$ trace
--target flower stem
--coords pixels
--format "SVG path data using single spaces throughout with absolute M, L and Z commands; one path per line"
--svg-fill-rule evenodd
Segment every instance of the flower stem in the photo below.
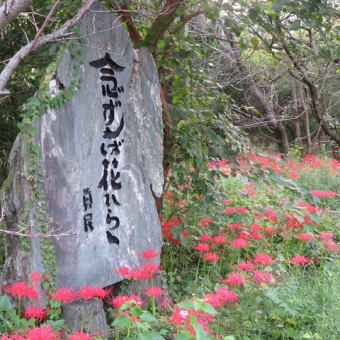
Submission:
M 81 327 L 81 331 L 85 330 L 84 329 L 85 319 L 85 314 L 86 300 L 84 300 L 84 303 L 82 309 L 82 318 Z
M 156 312 L 155 303 L 155 298 L 153 295 L 151 298 L 152 310 L 154 316 Z
M 18 315 L 20 319 L 21 317 L 21 299 L 22 298 L 18 297 Z
M 196 286 L 198 275 L 200 264 L 201 258 L 201 254 L 200 252 L 199 260 L 198 261 L 196 273 L 195 278 L 195 284 Z
M 96 300 L 91 310 L 90 315 L 88 326 L 86 334 L 89 334 L 90 329 L 93 319 L 94 311 L 98 300 L 96 298 Z

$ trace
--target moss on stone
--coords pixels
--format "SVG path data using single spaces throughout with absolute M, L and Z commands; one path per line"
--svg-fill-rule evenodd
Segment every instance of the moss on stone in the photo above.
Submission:
M 13 181 L 14 177 L 14 169 L 11 169 L 8 176 L 3 183 L 2 188 L 1 186 L 1 191 L 5 192 L 6 191 L 9 189 Z

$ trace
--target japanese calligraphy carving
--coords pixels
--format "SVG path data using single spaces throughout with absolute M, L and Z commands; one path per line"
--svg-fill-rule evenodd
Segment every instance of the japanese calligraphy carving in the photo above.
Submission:
M 124 116 L 121 116 L 118 127 L 112 130 L 112 126 L 119 115 L 119 109 L 123 105 L 119 99 L 119 94 L 124 92 L 124 87 L 119 85 L 115 72 L 122 72 L 125 68 L 113 61 L 109 53 L 105 53 L 104 57 L 100 59 L 92 61 L 89 64 L 100 71 L 101 89 L 102 96 L 109 98 L 107 103 L 102 104 L 105 129 L 103 132 L 103 141 L 100 146 L 100 153 L 104 158 L 102 162 L 103 168 L 103 173 L 97 188 L 104 190 L 104 200 L 107 211 L 105 222 L 106 222 L 108 229 L 106 232 L 107 239 L 109 244 L 114 244 L 119 245 L 119 240 L 112 232 L 120 227 L 120 218 L 113 213 L 112 206 L 118 207 L 121 205 L 113 191 L 121 190 L 122 186 L 120 179 L 121 173 L 118 169 L 119 165 L 119 161 L 118 157 L 121 153 L 121 148 L 125 139 L 117 140 L 121 133 L 124 127 Z M 93 230 L 92 224 L 87 224 L 86 230 Z

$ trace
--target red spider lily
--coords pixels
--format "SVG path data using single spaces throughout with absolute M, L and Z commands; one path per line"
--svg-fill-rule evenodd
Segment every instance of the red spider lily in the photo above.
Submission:
M 107 295 L 107 293 L 103 288 L 99 287 L 84 286 L 77 292 L 77 296 L 86 300 L 97 297 L 97 298 L 102 299 L 104 299 Z
M 258 224 L 252 224 L 251 226 L 251 230 L 252 232 L 256 232 L 262 229 L 260 225 Z
M 193 250 L 194 249 L 200 252 L 206 252 L 210 250 L 210 246 L 208 244 L 202 243 L 200 243 L 195 246 L 193 246 Z
M 243 206 L 238 206 L 240 207 L 236 207 L 236 212 L 239 213 L 246 213 L 248 211 L 247 208 L 246 208 Z
M 268 234 L 269 235 L 273 235 L 275 232 L 273 227 L 268 226 L 264 228 L 264 232 Z
M 262 235 L 259 233 L 255 231 L 254 231 L 250 233 L 250 236 L 254 239 L 258 240 L 262 239 Z
M 303 229 L 303 226 L 297 219 L 294 215 L 295 214 L 288 213 L 290 214 L 286 214 L 285 217 L 286 219 L 285 224 L 287 228 L 292 228 Z
M 142 280 L 147 280 L 153 278 L 156 273 L 156 272 L 160 270 L 160 268 L 156 263 L 152 262 L 148 262 L 144 264 L 144 266 L 140 269 L 130 269 L 127 267 L 119 267 L 117 271 L 121 276 L 126 277 L 129 279 Z
M 52 295 L 53 299 L 58 301 L 66 303 L 74 301 L 78 296 L 72 289 L 68 288 L 60 288 Z
M 172 192 L 165 192 L 163 195 L 164 199 L 174 198 L 172 197 L 174 196 Z
M 176 203 L 177 207 L 185 207 L 188 203 L 186 201 L 182 200 Z
M 216 165 L 216 162 L 212 161 L 211 162 L 207 162 L 207 166 L 211 169 L 215 169 Z
M 125 266 L 120 266 L 117 270 L 118 274 L 123 277 L 130 277 L 131 269 Z
M 178 310 L 174 310 L 172 314 L 170 319 L 168 321 L 172 324 L 178 327 L 179 326 L 184 322 L 185 323 L 190 322 L 190 315 L 188 310 L 183 308 L 182 310 L 182 308 Z
M 308 233 L 301 233 L 300 235 L 296 236 L 296 238 L 304 241 L 307 242 L 314 240 L 315 238 L 314 236 Z
M 244 248 L 248 246 L 248 242 L 246 241 L 242 238 L 236 238 L 231 244 L 233 248 Z
M 185 229 L 184 228 L 181 232 L 181 236 L 182 235 L 186 238 L 188 238 L 189 234 L 189 232 Z
M 204 300 L 211 305 L 216 308 L 218 308 L 223 305 L 222 301 L 221 300 L 217 294 L 213 293 L 206 293 L 204 296 Z
M 259 264 L 268 265 L 270 264 L 275 261 L 272 259 L 271 258 L 268 254 L 264 253 L 259 253 L 253 260 L 253 262 Z
M 155 251 L 156 250 L 150 249 L 147 250 L 143 252 L 143 257 L 148 260 L 149 259 L 156 257 L 157 257 L 161 254 L 160 253 Z
M 179 224 L 180 222 L 180 218 L 176 217 L 172 217 L 171 221 L 172 221 L 175 226 Z
M 47 310 L 42 309 L 42 308 L 37 306 L 29 305 L 24 313 L 24 315 L 26 318 L 30 318 L 39 319 L 41 320 L 47 316 Z
M 292 263 L 300 265 L 304 265 L 312 261 L 310 260 L 312 259 L 299 255 L 297 255 L 293 257 L 290 261 Z
M 174 227 L 175 225 L 176 224 L 172 221 L 165 221 L 162 226 L 166 228 L 170 228 L 170 229 Z
M 49 326 L 43 326 L 45 327 L 35 328 L 33 329 L 28 332 L 26 336 L 26 340 L 54 340 L 58 338 L 59 336 L 59 334 L 58 333 L 54 333 L 52 328 Z
M 45 277 L 41 275 L 38 271 L 35 271 L 31 273 L 30 276 L 30 277 L 35 284 L 39 281 L 44 280 L 45 278 Z
M 237 223 L 234 223 L 232 224 L 228 227 L 230 230 L 242 230 L 243 228 L 241 224 Z
M 212 241 L 212 239 L 211 235 L 207 234 L 202 234 L 200 239 L 202 243 L 203 242 L 208 242 Z
M 250 236 L 248 233 L 248 230 L 243 230 L 245 231 L 240 232 L 238 236 L 238 238 L 240 238 L 244 240 L 248 240 Z
M 273 278 L 272 274 L 269 273 L 269 272 L 262 270 L 259 270 L 255 271 L 253 276 L 253 280 L 259 284 L 266 283 L 271 283 Z
M 188 310 L 189 309 L 180 308 L 182 309 L 175 309 L 172 314 L 170 319 L 168 319 L 169 322 L 174 325 L 178 327 L 182 324 L 186 325 L 187 330 L 193 335 L 195 336 L 195 332 L 193 327 L 191 325 L 191 315 L 193 315 L 195 319 L 196 319 L 198 324 L 202 325 L 203 328 L 206 332 L 209 331 L 206 327 L 208 323 L 212 322 L 213 318 L 211 314 L 203 312 L 204 311 L 192 309 Z
M 226 241 L 222 235 L 219 235 L 213 238 L 213 242 L 216 244 L 222 244 L 226 243 Z
M 132 306 L 138 305 L 141 306 L 143 305 L 143 301 L 142 300 L 139 296 L 133 295 L 129 296 L 125 295 L 121 295 L 110 299 L 105 299 L 106 302 L 111 305 L 115 308 L 119 308 L 124 304 L 130 301 Z
M 305 215 L 304 218 L 303 224 L 312 224 L 313 226 L 317 226 L 317 224 L 312 220 L 311 219 L 309 215 Z
M 220 258 L 221 257 L 217 256 L 217 254 L 213 252 L 209 253 L 206 253 L 204 257 L 203 256 L 204 260 L 205 260 L 209 261 L 214 262 L 218 261 Z
M 316 213 L 322 211 L 322 209 L 309 204 L 309 203 L 302 202 L 298 204 L 299 207 L 306 208 L 306 209 L 308 212 L 312 212 Z
M 25 297 L 33 299 L 37 299 L 39 295 L 38 293 L 33 286 L 29 286 L 26 282 L 19 281 L 21 282 L 15 282 L 12 286 L 4 287 L 3 288 L 4 291 L 13 296 L 16 297 L 20 298 Z
M 255 268 L 251 262 L 249 261 L 243 261 L 239 263 L 238 268 L 239 270 L 244 271 L 253 271 Z
M 152 286 L 154 287 L 149 287 L 145 292 L 145 293 L 147 296 L 158 297 L 162 295 L 163 295 L 163 291 L 160 287 Z
M 210 223 L 214 221 L 210 218 L 208 217 L 204 217 L 200 220 L 202 221 L 199 221 L 199 224 L 204 227 L 208 225 Z
M 236 272 L 228 274 L 227 279 L 222 281 L 222 282 L 227 283 L 227 284 L 232 286 L 236 285 L 240 286 L 244 284 L 244 280 L 242 275 L 240 273 Z
M 216 294 L 223 305 L 229 302 L 234 303 L 238 301 L 239 299 L 238 294 L 235 292 L 230 290 L 226 287 L 221 287 L 216 289 Z
M 224 212 L 228 214 L 232 214 L 236 213 L 236 209 L 232 207 L 229 207 L 225 209 Z
M 73 333 L 70 339 L 71 340 L 91 340 L 91 336 L 90 335 L 83 332 L 77 332 Z
M 319 232 L 318 236 L 320 240 L 328 240 L 333 238 L 334 237 L 334 233 L 331 231 L 326 231 L 324 232 Z
M 299 175 L 295 172 L 290 172 L 288 175 L 290 178 L 295 179 L 299 177 Z
M 265 209 L 265 214 L 268 220 L 274 222 L 278 222 L 278 218 L 276 217 L 276 213 L 269 207 Z
M 323 244 L 326 249 L 333 252 L 337 252 L 340 248 L 340 247 L 336 242 L 331 239 L 330 239 L 323 241 Z
M 310 192 L 313 196 L 320 197 L 329 197 L 336 196 L 337 194 L 337 193 L 332 191 L 316 190 L 310 190 Z
M 143 269 L 148 271 L 151 272 L 156 272 L 160 270 L 161 268 L 160 266 L 155 263 L 151 262 L 148 262 L 144 264 Z

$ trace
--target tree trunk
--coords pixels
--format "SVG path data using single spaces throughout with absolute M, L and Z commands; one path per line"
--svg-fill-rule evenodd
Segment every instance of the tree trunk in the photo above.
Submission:
M 286 132 L 285 126 L 284 126 L 283 122 L 279 122 L 281 123 L 278 123 L 278 126 L 276 130 L 280 139 L 280 150 L 283 154 L 287 154 L 289 151 L 289 143 L 288 136 Z
M 276 116 L 275 111 L 273 104 L 272 98 L 263 91 L 257 84 L 254 78 L 247 69 L 242 60 L 241 50 L 240 49 L 232 34 L 225 32 L 225 34 L 230 44 L 231 48 L 231 53 L 240 72 L 245 75 L 246 84 L 252 96 L 259 104 L 264 114 L 268 119 L 276 132 L 278 133 L 280 140 L 280 148 L 284 154 L 288 153 L 289 149 L 289 143 L 287 134 L 283 123 L 279 121 Z
M 302 113 L 299 109 L 298 103 L 297 100 L 296 82 L 292 76 L 290 79 L 291 93 L 291 95 L 293 103 L 294 114 L 296 118 L 294 121 L 295 129 L 295 138 L 298 145 L 301 145 L 301 134 L 300 123 L 301 113 Z
M 303 123 L 305 132 L 305 136 L 306 142 L 305 141 L 306 147 L 306 153 L 311 155 L 312 151 L 312 146 L 310 130 L 309 117 L 309 111 L 308 107 L 306 103 L 305 87 L 301 84 L 299 87 L 299 104 L 298 102 L 300 112 L 303 113 Z

